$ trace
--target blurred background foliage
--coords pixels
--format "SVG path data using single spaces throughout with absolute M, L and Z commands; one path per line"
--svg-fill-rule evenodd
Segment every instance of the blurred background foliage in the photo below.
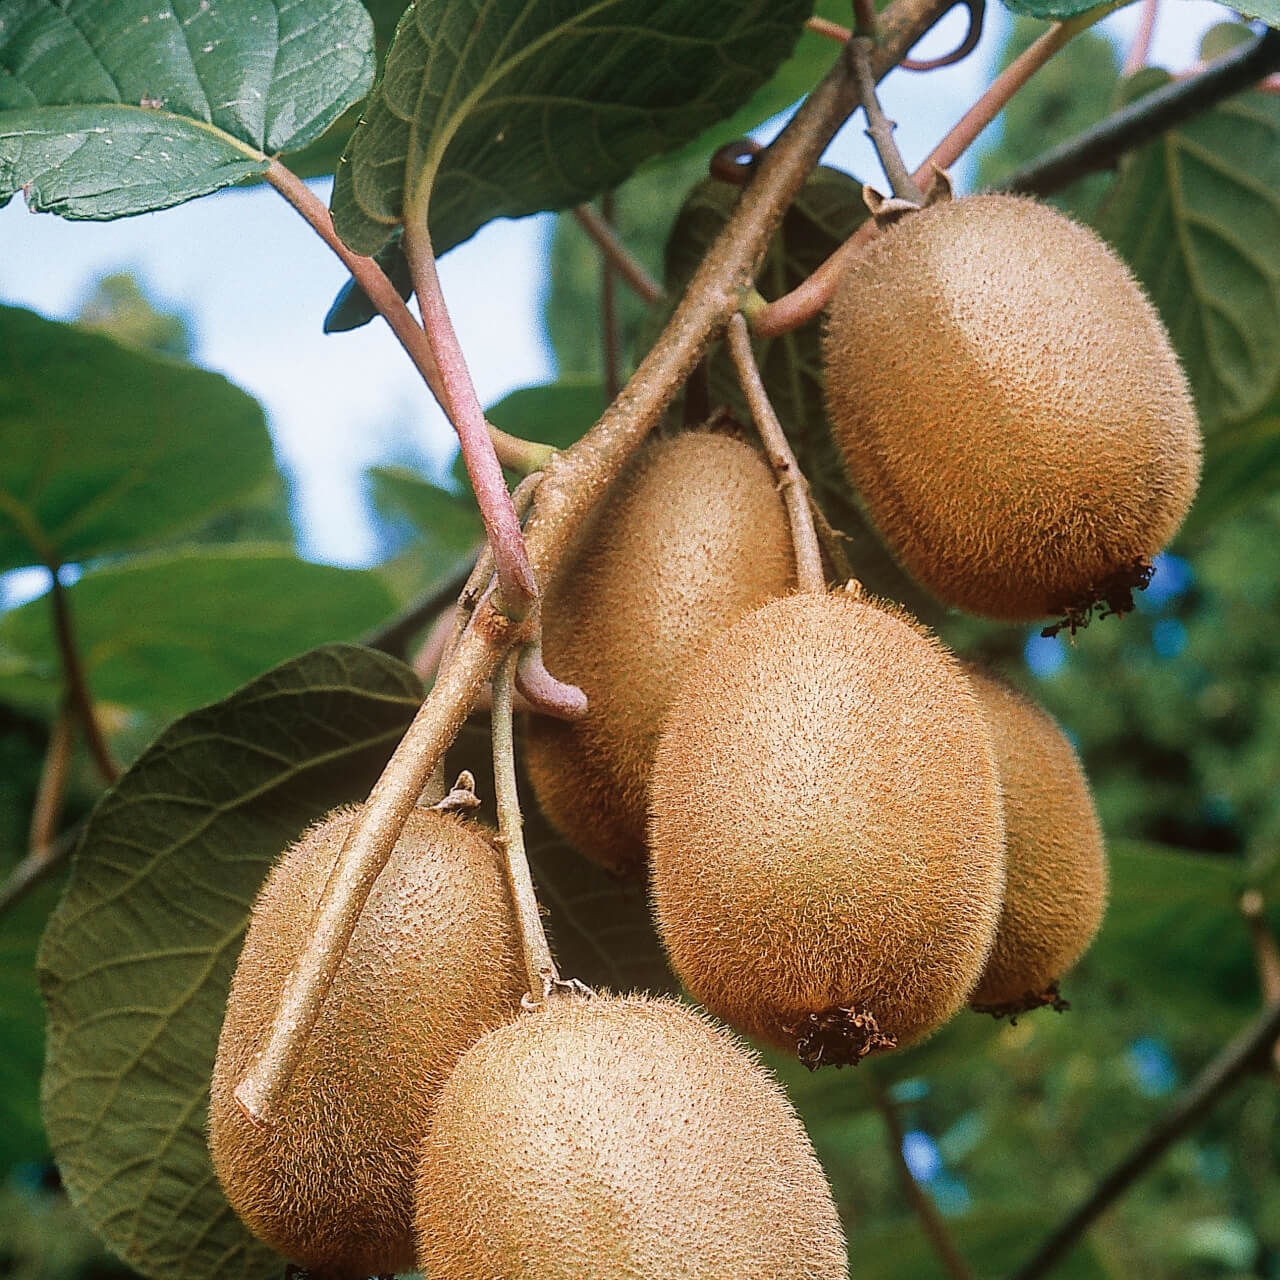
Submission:
M 811 329 L 760 353 L 780 408 L 834 524 L 848 533 L 855 572 L 916 605 L 956 648 L 998 665 L 1056 715 L 1082 751 L 1113 854 L 1112 906 L 1097 945 L 1064 985 L 1071 1011 L 1028 1015 L 1013 1025 L 964 1014 L 921 1048 L 844 1073 L 811 1075 L 773 1058 L 803 1113 L 848 1223 L 855 1275 L 880 1280 L 944 1274 L 905 1198 L 881 1110 L 894 1109 L 906 1167 L 937 1204 L 977 1277 L 1007 1274 L 1150 1126 L 1262 1000 L 1251 940 L 1237 907 L 1246 886 L 1280 903 L 1280 585 L 1274 550 L 1280 539 L 1280 496 L 1266 495 L 1275 418 L 1209 424 L 1235 433 L 1252 448 L 1247 503 L 1224 484 L 1167 555 L 1133 616 L 1096 622 L 1073 641 L 942 614 L 897 571 L 831 473 Z M 233 598 L 219 578 L 176 609 L 244 663 L 201 666 L 160 642 L 134 659 L 176 672 L 156 688 L 190 687 L 191 698 L 140 697 L 99 707 L 117 753 L 127 764 L 172 718 L 226 694 L 245 677 L 324 639 L 355 639 L 464 566 L 479 529 L 460 482 L 450 492 L 424 481 L 408 459 L 368 477 L 387 563 L 317 583 L 309 612 L 297 570 L 283 565 L 294 544 L 285 480 L 271 467 L 198 526 L 149 539 L 145 554 L 216 558 L 232 544 L 281 573 L 249 600 Z M 1065 1277 L 1280 1278 L 1280 1097 L 1275 1071 L 1248 1078 L 1101 1220 L 1056 1273 Z M 38 1092 L 44 1019 L 32 970 L 39 934 L 63 884 L 57 875 L 0 915 L 0 1276 L 47 1280 L 131 1275 L 89 1235 L 61 1192 L 40 1123 Z M 561 374 L 556 386 L 513 395 L 490 415 L 503 426 L 534 436 L 551 419 L 568 442 L 602 405 L 598 254 L 570 216 L 561 216 L 551 251 L 545 321 Z M 58 702 L 58 672 L 12 611 L 0 621 L 0 878 L 22 860 Z M 732 188 L 706 180 L 706 145 L 648 165 L 614 194 L 617 231 L 654 276 L 676 290 L 732 198 Z M 1021 94 L 979 156 L 978 185 L 991 184 L 1053 143 L 1097 121 L 1124 92 L 1112 43 L 1088 34 L 1069 47 Z M 191 349 L 184 317 L 156 311 L 128 275 L 101 279 L 89 291 L 77 324 L 135 350 L 182 362 Z M 823 255 L 862 215 L 853 182 L 821 173 L 803 195 L 761 277 L 779 289 Z M 707 142 L 719 143 L 791 100 L 826 49 L 807 43 L 755 109 Z M 1080 181 L 1056 199 L 1077 217 L 1099 220 L 1127 172 Z M 101 789 L 86 757 L 75 754 L 62 813 L 63 830 L 81 821 Z M 622 347 L 634 359 L 656 331 L 654 315 L 620 290 Z M 131 568 L 134 549 L 110 548 L 63 573 L 74 602 L 76 581 Z M 722 366 L 712 359 L 706 377 L 712 401 L 735 398 Z M 1008 40 L 1005 63 L 1042 28 L 1020 21 Z M 279 624 L 238 640 L 246 612 Z M 345 634 L 332 634 L 333 605 L 346 617 Z

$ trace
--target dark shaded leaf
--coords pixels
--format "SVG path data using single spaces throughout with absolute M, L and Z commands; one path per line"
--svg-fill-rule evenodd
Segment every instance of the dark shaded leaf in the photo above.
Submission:
M 0 571 L 34 563 L 66 563 L 123 551 L 185 531 L 265 485 L 275 472 L 271 444 L 262 410 L 255 400 L 219 375 L 118 344 L 110 338 L 15 308 L 0 307 L 0 550 Z
M 387 59 L 385 74 L 338 174 L 333 201 L 335 225 L 346 242 L 359 252 L 375 253 L 405 217 L 428 220 L 436 253 L 447 251 L 492 218 L 567 207 L 618 184 L 644 160 L 686 142 L 749 98 L 789 54 L 812 7 L 811 0 L 708 0 L 693 7 L 681 0 L 572 0 L 423 0 L 406 11 Z
M 327 646 L 280 666 L 218 704 L 193 713 L 168 729 L 97 805 L 78 847 L 67 891 L 44 936 L 38 963 L 50 1024 L 43 1092 L 44 1119 L 65 1186 L 92 1228 L 131 1265 L 157 1280 L 278 1280 L 282 1261 L 249 1234 L 224 1199 L 210 1164 L 204 1130 L 208 1085 L 228 987 L 253 898 L 272 860 L 303 828 L 337 804 L 363 798 L 419 704 L 421 686 L 410 671 L 392 658 L 352 646 Z
M 31 209 L 82 219 L 110 219 L 172 206 L 264 171 L 268 156 L 301 148 L 318 138 L 370 85 L 374 71 L 372 21 L 358 0 L 240 0 L 234 5 L 185 2 L 158 7 L 149 0 L 8 0 L 0 20 L 0 205 L 23 189 Z
M 171 716 L 218 698 L 277 663 L 318 644 L 358 637 L 391 614 L 397 605 L 392 593 L 375 573 L 310 563 L 278 548 L 241 544 L 225 547 L 206 547 L 137 559 L 89 571 L 67 590 L 81 655 L 96 699 Z M 47 599 L 40 597 L 4 616 L 0 624 L 0 673 L 11 662 L 25 667 L 25 674 L 0 676 L 0 690 L 20 700 L 54 704 L 62 688 Z

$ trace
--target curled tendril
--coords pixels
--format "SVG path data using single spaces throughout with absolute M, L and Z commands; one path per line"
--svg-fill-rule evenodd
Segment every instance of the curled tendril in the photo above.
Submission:
M 709 165 L 711 177 L 740 186 L 745 184 L 749 179 L 754 161 L 764 148 L 751 138 L 736 140 L 722 146 L 712 155 Z
M 954 51 L 942 57 L 927 60 L 903 59 L 900 65 L 904 69 L 914 71 L 927 71 L 939 69 L 954 64 L 970 54 L 976 47 L 980 39 L 985 15 L 986 0 L 959 0 L 969 12 L 969 27 L 964 40 Z

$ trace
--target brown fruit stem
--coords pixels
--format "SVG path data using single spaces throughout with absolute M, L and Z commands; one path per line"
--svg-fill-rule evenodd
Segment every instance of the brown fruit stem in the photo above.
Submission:
M 895 123 L 886 116 L 879 101 L 871 59 L 874 43 L 870 36 L 860 35 L 851 42 L 849 48 L 861 102 L 867 122 L 866 134 L 874 146 L 894 196 L 918 205 L 923 203 L 924 197 L 920 188 L 913 179 L 897 146 L 894 136 Z
M 752 348 L 746 320 L 740 312 L 730 319 L 727 332 L 729 347 L 739 382 L 746 398 L 787 509 L 797 570 L 797 582 L 801 591 L 822 592 L 827 588 L 821 553 L 811 508 L 808 483 L 798 465 L 764 386 Z
M 814 90 L 756 166 L 750 182 L 660 336 L 620 394 L 592 429 L 572 448 L 549 459 L 526 530 L 526 543 L 535 573 L 547 580 L 607 487 L 646 438 L 719 331 L 737 311 L 786 209 L 832 138 L 858 103 L 848 67 L 842 58 Z M 235 1093 L 255 1121 L 265 1123 L 287 1088 L 372 885 L 387 861 L 404 819 L 511 644 L 528 638 L 489 602 L 483 605 L 393 755 L 352 828 L 316 914 L 310 934 L 285 985 L 269 1034 Z M 948 7 L 947 0 L 896 0 L 881 16 L 881 40 L 874 55 L 877 75 L 886 74 Z
M 665 298 L 665 291 L 620 239 L 610 222 L 589 204 L 582 204 L 573 209 L 573 215 L 578 224 L 600 250 L 605 261 L 622 279 L 642 301 L 651 306 Z
M 911 177 L 915 185 L 928 184 L 935 169 L 945 169 L 954 164 L 1011 99 L 1049 59 L 1073 38 L 1130 0 L 1112 0 L 1107 4 L 1054 26 L 1037 40 L 992 83 Z M 759 337 L 777 336 L 806 324 L 826 307 L 849 263 L 859 255 L 878 229 L 873 218 L 866 222 L 797 288 L 750 314 L 752 332 Z
M 67 700 L 80 723 L 89 751 L 102 778 L 110 786 L 117 780 L 120 771 L 98 722 L 75 634 L 69 600 L 60 580 L 61 564 L 50 564 L 52 580 L 50 595 L 56 641 L 65 683 Z
M 907 1163 L 903 1153 L 904 1132 L 898 1114 L 897 1108 L 880 1077 L 871 1069 L 871 1092 L 873 1101 L 884 1122 L 886 1142 L 900 1182 L 909 1201 L 946 1272 L 954 1280 L 971 1280 L 970 1272 L 930 1195 L 918 1182 Z
M 1065 1258 L 1091 1224 L 1157 1161 L 1169 1147 L 1201 1121 L 1220 1098 L 1254 1068 L 1280 1034 L 1280 1002 L 1271 1003 L 1206 1066 L 1163 1118 L 1136 1147 L 1100 1180 L 1093 1191 L 1046 1240 L 1034 1256 L 1015 1273 L 1011 1280 L 1039 1280 Z
M 559 976 L 541 920 L 540 909 L 529 866 L 523 838 L 523 824 L 515 770 L 512 702 L 515 673 L 519 652 L 513 649 L 503 661 L 493 681 L 491 723 L 494 774 L 499 833 L 496 843 L 503 855 L 529 984 L 529 999 L 536 1004 L 546 1000 L 559 983 Z

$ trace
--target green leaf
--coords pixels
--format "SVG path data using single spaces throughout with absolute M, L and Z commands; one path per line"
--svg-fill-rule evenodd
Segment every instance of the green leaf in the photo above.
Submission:
M 1017 14 L 1039 19 L 1060 20 L 1073 17 L 1099 7 L 1098 0 L 1003 0 L 1005 7 Z
M 1244 422 L 1220 428 L 1207 439 L 1203 473 L 1196 499 L 1182 532 L 1187 537 L 1199 536 L 1217 523 L 1265 497 L 1280 487 L 1280 397 L 1276 397 L 1260 414 Z
M 1233 3 L 1231 7 L 1246 18 L 1256 18 L 1275 28 L 1280 28 L 1280 4 L 1275 0 L 1245 0 L 1244 4 L 1237 5 Z
M 478 544 L 484 540 L 483 526 L 474 503 L 427 481 L 416 473 L 402 466 L 373 467 L 366 472 L 374 506 L 383 518 L 406 520 L 427 544 L 426 556 L 432 561 L 431 577 L 444 579 L 461 560 L 473 558 Z M 421 549 L 415 549 L 415 558 L 422 560 Z
M 1159 310 L 1188 372 L 1205 432 L 1259 413 L 1280 386 L 1280 98 L 1250 91 L 1195 116 L 1129 158 L 1112 193 L 1098 214 L 1097 227 L 1129 262 Z M 1127 96 L 1133 98 L 1169 82 L 1166 72 L 1146 71 L 1129 83 Z
M 809 0 L 618 0 L 423 0 L 406 11 L 386 63 L 386 71 L 337 175 L 333 203 L 335 226 L 357 252 L 375 253 L 406 214 L 429 221 L 432 242 L 439 255 L 494 218 L 568 207 L 618 184 L 644 160 L 688 141 L 751 97 L 792 50 L 813 4 Z
M 801 468 L 827 518 L 851 540 L 847 548 L 854 572 L 871 591 L 901 601 L 927 621 L 939 608 L 896 564 L 860 511 L 834 442 L 826 418 L 820 320 L 816 319 L 790 333 L 753 344 L 770 399 L 791 442 Z M 788 211 L 757 278 L 763 295 L 774 299 L 798 285 L 842 243 L 867 216 L 857 181 L 845 174 L 822 166 L 814 173 Z M 668 243 L 666 281 L 671 297 L 679 297 L 706 250 L 722 228 L 738 195 L 738 188 L 711 178 L 695 187 L 678 216 Z M 727 352 L 722 344 L 707 359 L 712 404 L 728 404 L 743 424 L 751 421 Z
M 82 219 L 110 219 L 168 207 L 262 172 L 270 155 L 299 149 L 318 138 L 352 103 L 367 93 L 373 74 L 373 30 L 368 11 L 356 0 L 244 0 L 230 6 L 189 1 L 161 6 L 140 0 L 9 0 L 0 21 L 0 205 L 23 189 L 31 209 Z
M 277 663 L 315 645 L 357 637 L 395 611 L 396 601 L 377 574 L 310 563 L 277 548 L 241 544 L 225 547 L 207 547 L 127 561 L 87 572 L 67 590 L 79 648 L 94 697 L 139 710 L 173 715 L 218 698 Z M 0 678 L 0 691 L 52 705 L 62 686 L 51 629 L 49 601 L 42 596 L 0 618 L 0 656 L 24 662 L 43 678 Z
M 645 885 L 641 878 L 621 879 L 572 849 L 539 811 L 518 749 L 518 782 L 525 821 L 525 841 L 539 899 L 546 911 L 545 925 L 563 977 L 619 992 L 638 990 L 669 993 L 678 990 L 655 930 Z M 450 782 L 463 768 L 473 772 L 483 802 L 480 817 L 496 826 L 492 780 L 492 755 L 487 722 L 474 718 L 466 724 L 447 757 L 447 776 Z
M 133 1267 L 156 1280 L 278 1280 L 282 1261 L 249 1234 L 224 1199 L 210 1164 L 204 1130 L 208 1085 L 229 983 L 252 901 L 273 859 L 301 830 L 335 805 L 363 798 L 419 704 L 422 688 L 407 667 L 383 655 L 352 646 L 327 646 L 278 667 L 214 706 L 194 712 L 168 729 L 104 797 L 92 815 L 77 850 L 67 891 L 43 939 L 38 962 L 50 1027 L 42 1096 L 47 1131 L 68 1193 L 92 1228 Z
M 0 571 L 35 563 L 66 563 L 131 549 L 193 527 L 264 485 L 274 473 L 273 455 L 263 413 L 257 402 L 219 375 L 125 346 L 111 339 L 16 308 L 0 307 L 0 554 Z

